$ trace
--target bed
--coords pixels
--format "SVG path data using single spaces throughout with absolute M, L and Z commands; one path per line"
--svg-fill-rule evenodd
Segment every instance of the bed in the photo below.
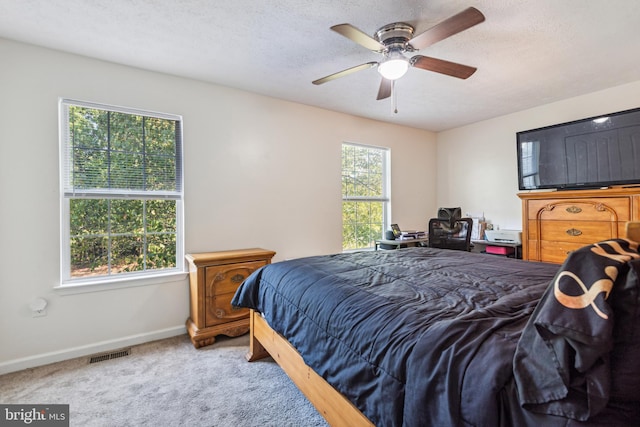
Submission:
M 611 426 L 640 425 L 640 257 L 635 240 L 617 239 L 588 246 L 572 253 L 563 266 L 535 263 L 466 252 L 427 248 L 410 248 L 388 251 L 349 253 L 303 258 L 271 264 L 253 273 L 240 287 L 232 302 L 235 306 L 251 308 L 249 361 L 271 355 L 332 426 L 543 426 Z

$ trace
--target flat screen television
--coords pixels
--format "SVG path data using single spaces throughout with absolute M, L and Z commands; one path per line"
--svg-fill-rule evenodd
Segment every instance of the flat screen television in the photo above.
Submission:
M 519 190 L 597 188 L 618 185 L 640 185 L 640 108 L 638 108 L 526 131 L 516 132 Z

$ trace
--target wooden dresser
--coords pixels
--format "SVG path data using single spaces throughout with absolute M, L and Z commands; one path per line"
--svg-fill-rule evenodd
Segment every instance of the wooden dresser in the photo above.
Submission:
M 556 263 L 562 263 L 570 252 L 582 246 L 603 240 L 625 236 L 625 226 L 627 221 L 640 219 L 640 188 L 612 188 L 597 190 L 581 190 L 523 193 L 518 194 L 522 201 L 523 223 L 523 260 L 538 261 Z
M 249 331 L 249 309 L 238 309 L 231 306 L 231 301 L 238 287 L 250 274 L 261 267 L 270 263 L 276 252 L 257 248 L 248 249 L 203 253 L 187 254 L 186 258 L 189 263 L 190 301 L 190 317 L 186 323 L 187 330 L 191 338 L 193 345 L 197 348 L 214 343 L 216 335 L 239 336 Z

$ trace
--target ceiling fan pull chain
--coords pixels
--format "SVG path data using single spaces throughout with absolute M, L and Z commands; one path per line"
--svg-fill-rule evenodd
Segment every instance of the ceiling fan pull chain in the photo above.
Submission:
M 398 112 L 397 107 L 397 98 L 395 88 L 395 80 L 392 80 L 392 107 L 395 114 L 399 113 Z

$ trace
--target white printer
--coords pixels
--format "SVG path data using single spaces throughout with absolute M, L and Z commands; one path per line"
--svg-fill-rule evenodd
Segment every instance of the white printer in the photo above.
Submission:
M 489 242 L 502 243 L 521 244 L 521 236 L 522 232 L 518 230 L 486 230 L 485 232 L 486 238 Z

